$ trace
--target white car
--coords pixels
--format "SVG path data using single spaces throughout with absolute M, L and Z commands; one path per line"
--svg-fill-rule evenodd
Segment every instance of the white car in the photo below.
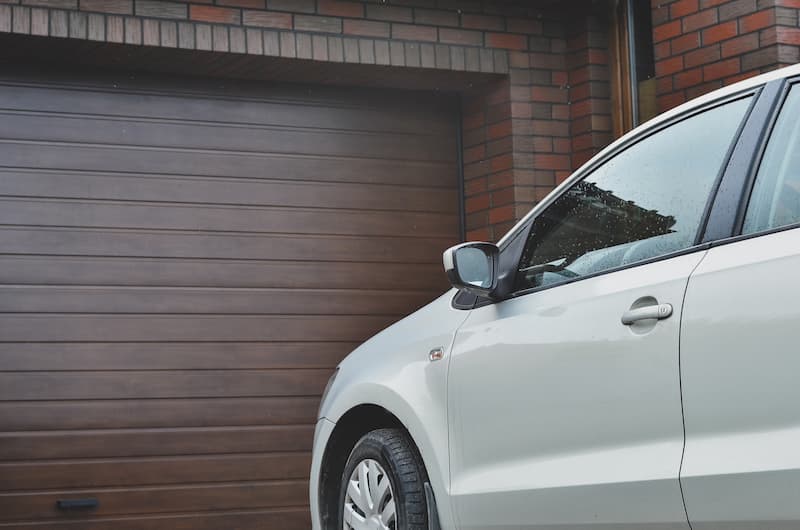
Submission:
M 533 529 L 783 530 L 800 528 L 800 64 L 739 83 L 680 106 L 624 136 L 588 162 L 543 201 L 498 243 L 467 243 L 450 249 L 444 254 L 445 269 L 455 289 L 366 342 L 343 361 L 325 391 L 315 435 L 310 494 L 314 530 Z

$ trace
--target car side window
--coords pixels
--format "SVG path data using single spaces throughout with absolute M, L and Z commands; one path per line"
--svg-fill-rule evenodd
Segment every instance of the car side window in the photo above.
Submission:
M 515 286 L 517 291 L 555 284 L 682 250 L 694 245 L 709 196 L 752 98 L 745 97 L 694 115 L 657 132 L 632 145 L 598 168 L 561 195 L 534 219 L 518 269 Z
M 749 234 L 793 224 L 800 223 L 800 119 L 800 86 L 795 85 L 788 94 L 765 149 L 745 215 L 743 233 Z

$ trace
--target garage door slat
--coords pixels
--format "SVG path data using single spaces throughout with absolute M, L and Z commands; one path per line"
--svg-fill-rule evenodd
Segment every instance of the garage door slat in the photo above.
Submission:
M 249 453 L 297 451 L 310 452 L 314 425 L 268 426 L 246 427 L 99 430 L 72 431 L 16 432 L 0 433 L 0 461 L 48 459 L 117 457 L 183 455 Z
M 435 295 L 444 291 L 447 283 L 438 264 L 383 263 L 379 266 L 369 263 L 331 262 L 316 261 L 308 262 L 289 261 L 188 259 L 114 257 L 46 256 L 0 256 L 0 275 L 5 283 L 71 285 L 111 285 L 264 288 L 288 288 L 375 289 L 428 290 Z
M 316 397 L 217 398 L 163 399 L 119 399 L 82 401 L 78 400 L 58 401 L 15 401 L 0 403 L 0 431 L 11 431 L 117 429 L 175 427 L 205 427 L 267 425 L 285 425 L 310 424 L 315 422 L 320 399 Z
M 283 453 L 244 455 L 206 456 L 51 461 L 14 463 L 0 463 L 0 488 L 9 491 L 72 488 L 89 488 L 190 483 L 203 483 L 283 479 L 303 479 L 308 477 L 311 461 L 310 453 L 294 452 Z
M 394 315 L 402 316 L 411 308 L 419 308 L 432 300 L 429 292 L 342 290 L 240 289 L 169 288 L 130 287 L 126 288 L 83 287 L 7 286 L 0 285 L 0 312 L 73 313 L 161 313 L 194 314 L 284 314 Z
M 277 342 L 273 341 L 255 342 L 159 342 L 90 342 L 56 343 L 36 342 L 14 343 L 0 342 L 0 371 L 119 370 L 143 370 L 150 369 L 173 370 L 267 369 L 329 368 L 335 366 L 343 357 L 357 346 L 358 342 Z
M 230 206 L 222 207 L 122 202 L 95 202 L 68 200 L 50 200 L 0 199 L 0 225 L 26 225 L 86 228 L 165 229 L 261 233 L 394 236 L 403 237 L 449 237 L 457 227 L 458 219 L 455 214 L 440 213 L 371 211 L 357 210 L 318 210 L 297 208 Z

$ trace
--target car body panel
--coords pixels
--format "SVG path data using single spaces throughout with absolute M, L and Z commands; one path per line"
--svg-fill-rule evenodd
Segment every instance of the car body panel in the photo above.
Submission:
M 359 347 L 341 363 L 339 372 L 329 391 L 320 411 L 320 416 L 333 423 L 354 407 L 365 404 L 377 405 L 391 412 L 406 428 L 419 449 L 427 470 L 437 502 L 442 529 L 456 528 L 449 508 L 449 473 L 447 399 L 447 373 L 450 357 L 449 353 L 456 331 L 470 313 L 452 308 L 451 301 L 456 291 L 450 290 L 433 302 L 378 334 Z M 312 465 L 311 498 L 316 496 L 321 456 Z M 322 435 L 315 442 L 314 453 L 322 454 L 328 438 Z M 435 348 L 444 348 L 445 354 L 441 360 L 431 361 L 428 354 Z M 312 512 L 314 529 L 320 529 L 317 510 Z
M 643 528 L 688 530 L 678 479 L 683 441 L 678 360 L 679 319 L 688 276 L 705 254 L 700 251 L 560 286 L 474 310 L 459 332 L 453 348 L 450 373 L 452 489 L 455 510 L 462 529 L 578 529 L 590 524 Z M 649 320 L 625 327 L 620 316 L 643 296 L 674 305 L 674 316 L 663 320 Z
M 734 242 L 710 249 L 706 258 L 691 277 L 685 305 L 681 343 L 681 365 L 686 433 L 685 457 L 681 475 L 687 509 L 694 530 L 750 529 L 769 530 L 798 528 L 800 517 L 800 413 L 800 387 L 797 376 L 800 371 L 800 282 L 796 281 L 800 265 L 800 229 L 793 229 Z

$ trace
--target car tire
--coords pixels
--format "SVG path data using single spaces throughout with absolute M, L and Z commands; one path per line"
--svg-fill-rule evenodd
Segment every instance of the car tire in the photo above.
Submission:
M 339 505 L 340 513 L 338 529 L 343 530 L 358 528 L 357 521 L 371 518 L 378 528 L 392 530 L 429 530 L 425 484 L 428 478 L 419 453 L 408 435 L 403 430 L 386 428 L 372 431 L 363 436 L 355 445 L 346 463 L 339 491 Z M 361 484 L 366 484 L 367 488 L 361 488 Z

